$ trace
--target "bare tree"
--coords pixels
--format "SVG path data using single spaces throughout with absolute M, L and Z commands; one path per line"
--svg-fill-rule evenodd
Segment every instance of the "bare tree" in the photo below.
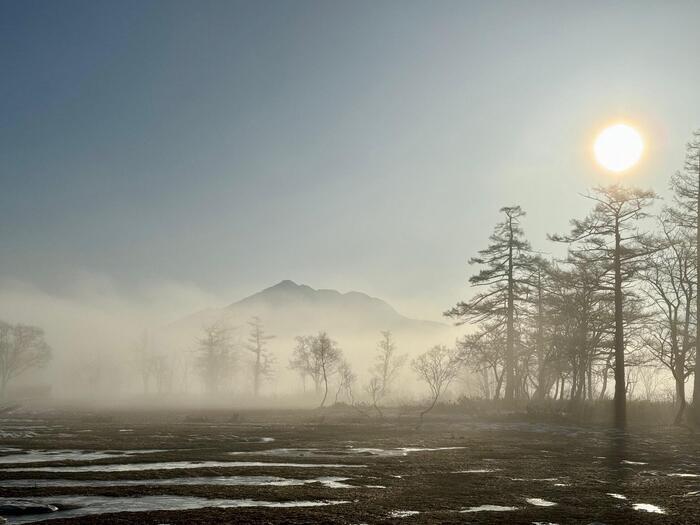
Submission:
M 323 398 L 319 407 L 324 408 L 328 393 L 328 384 L 330 376 L 336 372 L 342 358 L 342 354 L 335 341 L 329 338 L 325 332 L 321 332 L 315 339 L 312 348 L 316 360 L 319 364 L 323 381 L 324 389 Z
M 173 364 L 171 356 L 165 353 L 159 353 L 154 356 L 153 374 L 155 379 L 157 394 L 163 394 L 172 391 L 172 385 L 174 370 Z
M 51 349 L 44 339 L 44 333 L 42 329 L 34 326 L 19 324 L 14 325 L 0 321 L 0 398 L 5 398 L 7 385 L 14 379 L 29 370 L 43 366 L 48 362 L 51 356 Z
M 482 292 L 478 293 L 468 302 L 461 302 L 445 313 L 446 316 L 458 319 L 460 324 L 469 321 L 479 323 L 488 320 L 489 326 L 498 329 L 505 326 L 506 343 L 504 355 L 504 365 L 506 378 L 505 399 L 510 402 L 514 398 L 516 386 L 515 370 L 516 364 L 516 334 L 515 327 L 517 311 L 523 294 L 521 275 L 526 268 L 527 254 L 530 250 L 530 245 L 524 238 L 524 234 L 519 221 L 526 214 L 518 205 L 500 209 L 505 216 L 504 221 L 497 224 L 490 238 L 491 244 L 483 250 L 479 251 L 479 256 L 471 259 L 470 264 L 482 265 L 481 271 L 468 280 L 473 286 L 487 288 Z
M 230 330 L 222 320 L 203 327 L 203 336 L 198 339 L 198 346 L 196 352 L 196 364 L 204 383 L 205 389 L 208 393 L 217 393 L 225 380 L 230 375 L 234 362 L 233 346 Z
M 335 342 L 325 332 L 321 332 L 316 336 L 305 336 L 297 337 L 297 344 L 290 362 L 290 368 L 297 370 L 304 378 L 308 376 L 312 377 L 316 390 L 316 395 L 320 394 L 321 387 L 323 387 L 323 398 L 319 407 L 324 408 L 328 393 L 329 378 L 337 372 L 342 360 L 342 353 Z
M 144 330 L 134 347 L 135 360 L 135 364 L 141 377 L 144 394 L 148 394 L 151 379 L 155 372 L 156 364 L 153 349 L 148 332 Z
M 412 361 L 412 367 L 420 379 L 424 381 L 428 384 L 431 394 L 432 399 L 430 405 L 420 413 L 421 420 L 429 411 L 433 409 L 441 394 L 448 388 L 450 384 L 459 374 L 463 363 L 459 352 L 455 349 L 447 347 L 443 345 L 437 345 L 426 352 L 422 354 Z
M 296 339 L 296 345 L 289 363 L 289 368 L 298 372 L 301 376 L 304 390 L 306 390 L 306 378 L 310 377 L 314 384 L 314 389 L 316 396 L 320 395 L 322 377 L 322 373 L 319 361 L 316 359 L 316 355 L 313 351 L 315 336 L 298 336 Z
M 696 130 L 686 148 L 686 156 L 684 169 L 673 176 L 671 182 L 671 187 L 674 192 L 675 205 L 670 212 L 678 224 L 687 229 L 693 238 L 695 251 L 695 291 L 700 291 L 700 275 L 698 257 L 700 257 L 700 130 Z M 700 425 L 700 358 L 695 360 L 694 373 L 694 381 L 693 400 L 691 408 L 693 421 L 696 425 Z M 700 315 L 700 292 L 696 292 L 695 297 L 695 316 Z M 696 322 L 695 341 L 700 341 L 700 322 Z
M 253 388 L 255 397 L 259 396 L 260 387 L 263 380 L 272 376 L 274 359 L 267 347 L 267 342 L 276 336 L 270 335 L 266 335 L 259 317 L 254 316 L 249 323 L 250 332 L 246 349 L 253 353 L 254 358 L 253 365 Z
M 339 381 L 334 402 L 338 403 L 341 395 L 341 393 L 350 405 L 354 404 L 353 387 L 357 379 L 356 375 L 352 370 L 351 366 L 347 360 L 342 359 L 337 368 Z
M 390 331 L 381 332 L 382 338 L 378 344 L 375 364 L 372 370 L 372 374 L 379 378 L 381 387 L 379 392 L 380 398 L 384 398 L 390 391 L 393 383 L 400 370 L 406 362 L 407 358 L 407 354 L 397 354 L 395 342 Z
M 552 240 L 581 244 L 581 249 L 591 255 L 594 260 L 608 265 L 609 272 L 613 274 L 612 285 L 614 296 L 615 333 L 614 338 L 615 364 L 615 394 L 614 401 L 616 426 L 622 428 L 626 426 L 625 346 L 623 305 L 624 297 L 624 287 L 628 285 L 637 268 L 636 262 L 649 252 L 640 244 L 641 237 L 637 229 L 637 222 L 646 217 L 645 209 L 656 196 L 653 192 L 634 188 L 626 188 L 619 185 L 613 185 L 606 188 L 598 187 L 587 197 L 595 203 L 593 209 L 587 217 L 582 220 L 572 220 L 572 232 L 565 236 L 551 235 Z
M 500 400 L 505 371 L 504 360 L 505 337 L 502 330 L 498 330 L 491 328 L 487 328 L 475 333 L 465 336 L 456 343 L 461 355 L 462 362 L 474 372 L 482 374 L 486 378 L 484 388 L 488 398 L 493 390 L 493 399 Z
M 372 406 L 378 414 L 380 418 L 383 418 L 383 413 L 379 405 L 380 397 L 381 399 L 382 383 L 380 377 L 376 376 L 372 376 L 369 381 L 365 387 L 366 392 L 369 394 L 372 404 Z
M 668 368 L 674 378 L 678 408 L 674 421 L 676 425 L 681 424 L 686 404 L 685 384 L 692 371 L 693 352 L 695 343 L 692 331 L 693 316 L 692 311 L 697 291 L 695 287 L 695 260 L 694 243 L 672 221 L 672 217 L 665 213 L 659 220 L 661 233 L 656 242 L 660 249 L 651 256 L 643 273 L 644 291 L 649 299 L 651 315 L 644 328 L 644 339 L 648 349 L 659 362 Z

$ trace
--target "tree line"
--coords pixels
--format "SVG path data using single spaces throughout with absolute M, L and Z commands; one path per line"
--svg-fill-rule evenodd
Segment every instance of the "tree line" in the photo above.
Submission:
M 699 207 L 700 197 L 700 132 L 696 132 L 687 146 L 685 167 L 669 180 L 674 199 L 654 215 L 649 209 L 658 196 L 652 191 L 618 185 L 594 188 L 584 197 L 591 202 L 591 210 L 585 217 L 571 220 L 571 231 L 548 235 L 550 241 L 566 245 L 568 254 L 562 259 L 547 258 L 533 250 L 522 229 L 523 210 L 518 206 L 502 207 L 503 220 L 496 225 L 486 247 L 468 262 L 479 269 L 469 279 L 476 293 L 469 300 L 460 302 L 444 314 L 460 324 L 470 323 L 476 328 L 457 343 L 465 363 L 481 377 L 485 396 L 512 402 L 519 399 L 567 398 L 573 401 L 607 397 L 610 378 L 614 379 L 614 410 L 616 426 L 626 425 L 626 398 L 632 384 L 626 370 L 630 365 L 667 368 L 675 382 L 676 423 L 682 422 L 686 406 L 685 385 L 690 376 L 695 376 L 691 420 L 700 423 L 700 360 L 696 359 L 696 342 L 699 338 L 697 316 L 700 306 L 697 257 L 700 250 Z

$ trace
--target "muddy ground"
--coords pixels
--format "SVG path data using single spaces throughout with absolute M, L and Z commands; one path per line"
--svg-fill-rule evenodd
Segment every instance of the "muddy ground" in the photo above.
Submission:
M 343 410 L 230 413 L 224 412 L 153 412 L 94 414 L 61 411 L 34 413 L 21 410 L 0 419 L 0 504 L 25 498 L 58 505 L 78 501 L 83 509 L 97 506 L 107 513 L 69 517 L 83 511 L 70 510 L 8 519 L 14 524 L 50 518 L 52 525 L 75 523 L 203 524 L 218 523 L 573 523 L 700 523 L 700 439 L 686 430 L 663 427 L 636 428 L 625 434 L 573 425 L 536 423 L 523 420 L 479 421 L 459 415 L 433 415 L 419 428 L 415 418 L 369 419 Z M 211 499 L 211 507 L 135 512 L 141 501 L 171 508 L 179 502 L 203 503 L 186 497 Z M 233 505 L 292 502 L 335 503 L 312 507 L 221 507 L 223 499 Z M 230 476 L 263 482 L 271 476 L 276 485 L 211 484 L 206 480 Z M 327 466 L 219 465 L 229 462 L 320 464 Z M 193 483 L 158 484 L 152 480 L 202 477 Z M 179 468 L 153 469 L 153 462 Z M 83 456 L 87 452 L 106 453 L 105 457 Z M 66 457 L 47 453 L 64 449 Z M 171 462 L 218 462 L 213 465 Z M 78 466 L 104 465 L 83 471 Z M 304 484 L 285 486 L 286 480 Z M 336 482 L 311 481 L 319 477 Z

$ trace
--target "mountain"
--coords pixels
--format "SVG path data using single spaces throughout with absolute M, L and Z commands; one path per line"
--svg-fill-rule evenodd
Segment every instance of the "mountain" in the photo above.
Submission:
M 279 283 L 222 308 L 214 308 L 201 311 L 174 322 L 165 329 L 172 347 L 185 349 L 194 347 L 203 327 L 217 321 L 222 321 L 234 329 L 235 336 L 242 342 L 247 338 L 248 322 L 253 315 L 259 317 L 264 324 L 266 332 L 277 336 L 270 343 L 271 348 L 285 364 L 294 347 L 294 337 L 326 331 L 332 339 L 336 340 L 348 359 L 359 366 L 364 365 L 375 349 L 381 331 L 388 330 L 392 331 L 399 350 L 414 355 L 436 344 L 453 344 L 457 333 L 455 328 L 445 323 L 412 319 L 402 315 L 385 301 L 357 291 L 343 293 L 328 289 L 317 289 L 285 279 Z

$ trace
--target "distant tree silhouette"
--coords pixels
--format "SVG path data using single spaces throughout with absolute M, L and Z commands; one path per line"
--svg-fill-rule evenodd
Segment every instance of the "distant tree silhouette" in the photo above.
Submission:
M 5 397 L 8 384 L 17 377 L 32 369 L 43 366 L 51 359 L 51 349 L 44 339 L 44 331 L 39 327 L 21 324 L 9 324 L 0 320 L 0 399 Z
M 375 364 L 372 370 L 373 375 L 379 378 L 380 382 L 379 398 L 384 398 L 390 391 L 393 383 L 400 370 L 406 362 L 407 358 L 407 354 L 397 354 L 396 346 L 391 331 L 381 331 L 382 337 L 378 344 L 375 360 Z
M 274 335 L 267 335 L 264 330 L 262 323 L 259 317 L 255 316 L 248 323 L 250 330 L 247 345 L 244 347 L 254 355 L 253 367 L 253 391 L 255 397 L 259 397 L 260 389 L 263 380 L 272 376 L 274 359 L 267 347 L 267 342 L 275 337 Z
M 315 336 L 298 336 L 296 339 L 296 345 L 289 363 L 289 368 L 296 371 L 300 374 L 304 387 L 304 391 L 306 388 L 306 378 L 310 377 L 314 384 L 314 391 L 317 396 L 320 395 L 322 376 L 322 370 L 316 354 L 313 351 Z
M 505 401 L 513 401 L 516 385 L 515 373 L 516 361 L 516 334 L 515 327 L 517 311 L 521 304 L 525 290 L 522 280 L 527 266 L 530 245 L 524 238 L 524 234 L 519 221 L 526 214 L 518 205 L 500 209 L 505 216 L 504 220 L 496 225 L 490 239 L 490 244 L 468 263 L 482 266 L 481 270 L 469 280 L 472 286 L 487 288 L 483 291 L 478 293 L 468 302 L 461 302 L 445 313 L 446 316 L 457 319 L 462 323 L 469 321 L 479 323 L 486 321 L 491 329 L 498 330 L 505 328 L 505 345 L 504 363 L 506 380 Z
M 207 393 L 217 393 L 224 381 L 229 376 L 235 361 L 234 349 L 231 337 L 231 331 L 223 321 L 218 321 L 204 327 L 202 336 L 197 340 L 198 344 L 196 351 L 196 364 L 202 378 Z
M 148 332 L 144 330 L 134 347 L 135 365 L 141 377 L 143 393 L 148 395 L 151 379 L 155 372 L 156 365 L 155 361 L 155 357 Z
M 319 408 L 323 408 L 327 399 L 329 381 L 330 377 L 336 373 L 342 361 L 342 353 L 336 342 L 329 338 L 326 332 L 321 332 L 316 336 L 305 336 L 297 337 L 297 343 L 289 367 L 296 370 L 304 377 L 311 376 L 315 383 L 316 393 L 320 393 L 321 385 L 323 388 L 323 397 Z
M 338 403 L 342 394 L 349 404 L 354 405 L 354 399 L 353 388 L 357 380 L 356 374 L 354 373 L 350 364 L 347 360 L 341 358 L 341 360 L 337 367 L 338 378 L 339 380 L 334 402 Z

